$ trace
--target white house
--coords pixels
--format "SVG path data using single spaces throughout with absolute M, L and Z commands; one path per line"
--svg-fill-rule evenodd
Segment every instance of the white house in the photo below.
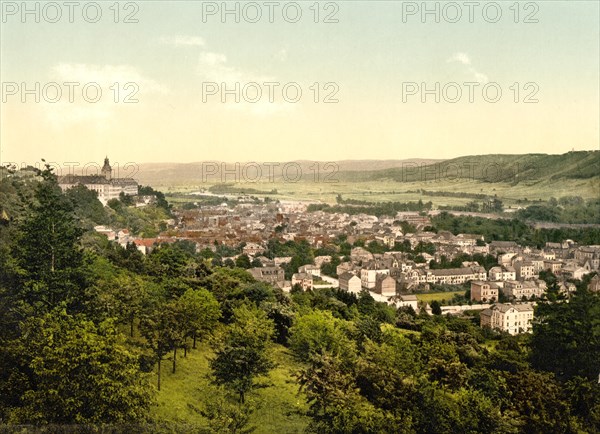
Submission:
M 534 308 L 530 303 L 523 304 L 496 304 L 480 313 L 480 323 L 481 327 L 488 327 L 497 330 L 507 332 L 512 335 L 531 331 L 532 327 L 532 322 L 534 314 Z

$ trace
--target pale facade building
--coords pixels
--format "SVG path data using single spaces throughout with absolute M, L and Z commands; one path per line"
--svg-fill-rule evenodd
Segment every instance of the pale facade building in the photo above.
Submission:
M 530 332 L 532 329 L 532 323 L 534 315 L 534 308 L 530 303 L 523 304 L 496 304 L 480 313 L 480 323 L 481 327 L 487 327 L 514 335 L 521 333 Z
M 129 196 L 133 196 L 138 194 L 138 183 L 132 178 L 114 178 L 112 173 L 113 171 L 108 158 L 105 158 L 103 166 L 99 175 L 89 175 L 83 176 L 71 174 L 60 177 L 58 180 L 59 185 L 63 191 L 65 191 L 78 185 L 83 185 L 88 189 L 96 192 L 99 200 L 105 206 L 110 199 L 118 199 L 122 193 Z

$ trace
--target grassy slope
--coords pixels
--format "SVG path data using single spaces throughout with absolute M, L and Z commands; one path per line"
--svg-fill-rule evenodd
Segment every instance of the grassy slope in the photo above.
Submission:
M 285 348 L 279 345 L 273 345 L 270 355 L 277 365 L 266 378 L 260 379 L 260 384 L 269 386 L 258 388 L 253 397 L 259 404 L 259 408 L 253 415 L 252 424 L 257 427 L 255 433 L 302 433 L 309 419 L 301 414 L 307 409 L 304 396 L 298 393 L 298 387 L 293 375 L 301 367 L 292 358 Z M 206 426 L 206 420 L 193 408 L 202 408 L 204 400 L 211 398 L 207 394 L 209 366 L 207 356 L 210 357 L 211 353 L 207 345 L 203 344 L 183 358 L 183 351 L 178 358 L 177 373 L 171 374 L 171 360 L 164 360 L 162 366 L 162 380 L 161 391 L 157 393 L 157 404 L 152 413 L 161 420 Z

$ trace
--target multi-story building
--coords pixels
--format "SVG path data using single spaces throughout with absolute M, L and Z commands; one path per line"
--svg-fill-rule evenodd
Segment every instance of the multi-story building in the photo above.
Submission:
M 291 286 L 299 285 L 304 291 L 309 290 L 313 288 L 313 275 L 306 273 L 296 273 L 292 275 Z
M 495 283 L 491 282 L 477 281 L 471 281 L 471 293 L 470 298 L 472 301 L 485 302 L 494 302 L 498 300 L 499 291 L 498 287 Z
M 547 289 L 544 281 L 505 281 L 501 292 L 508 298 L 520 300 L 524 298 L 529 299 L 533 297 L 541 297 Z
M 396 296 L 396 280 L 392 276 L 384 274 L 380 274 L 376 276 L 376 281 L 374 291 L 379 294 L 386 296 Z
M 465 283 L 469 281 L 478 280 L 484 281 L 487 280 L 487 274 L 484 268 L 480 266 L 468 267 L 449 269 L 428 269 L 420 268 L 408 269 L 402 272 L 398 276 L 400 280 L 409 286 L 428 283 L 457 285 Z
M 516 280 L 516 273 L 515 269 L 511 266 L 499 266 L 490 268 L 488 273 L 490 281 L 497 281 Z
M 321 271 L 319 267 L 315 265 L 307 264 L 309 265 L 304 265 L 300 267 L 299 266 L 298 272 L 301 273 L 306 273 L 319 277 L 321 276 Z
M 338 276 L 339 281 L 339 285 L 340 289 L 353 293 L 358 294 L 360 293 L 362 289 L 361 280 L 358 276 L 354 274 L 349 272 L 345 272 Z
M 354 270 L 354 265 L 350 262 L 341 262 L 336 268 L 336 273 L 338 276 L 344 274 L 342 273 L 350 272 Z
M 258 267 L 252 268 L 248 270 L 256 280 L 268 283 L 281 285 L 284 281 L 284 271 L 281 267 L 273 266 L 271 267 Z
M 118 199 L 122 193 L 129 196 L 133 196 L 138 194 L 138 183 L 132 178 L 113 178 L 112 173 L 113 171 L 108 158 L 105 158 L 103 166 L 99 175 L 87 175 L 83 176 L 72 174 L 61 176 L 58 180 L 60 188 L 65 191 L 78 185 L 83 185 L 90 190 L 96 192 L 100 202 L 106 205 L 109 200 L 114 199 Z
M 595 268 L 598 268 L 600 261 L 600 246 L 583 246 L 574 251 L 574 255 L 575 259 L 579 261 L 582 264 L 589 260 L 595 265 Z
M 524 280 L 538 277 L 535 266 L 532 262 L 528 261 L 515 261 L 514 266 L 516 274 L 518 280 Z
M 534 308 L 530 303 L 523 304 L 496 304 L 480 313 L 480 323 L 481 327 L 487 327 L 514 335 L 531 331 L 534 314 Z
M 554 274 L 556 274 L 560 272 L 562 268 L 563 264 L 563 262 L 562 261 L 550 260 L 544 260 L 544 269 L 550 271 Z
M 487 274 L 484 268 L 480 266 L 476 266 L 474 267 L 467 267 L 452 269 L 440 269 L 428 270 L 427 280 L 429 283 L 446 284 L 462 284 L 468 281 L 477 280 L 487 280 Z
M 361 269 L 361 282 L 363 287 L 371 290 L 375 288 L 377 276 L 380 275 L 389 275 L 390 271 L 389 269 L 378 269 L 375 265 L 371 268 L 365 268 Z

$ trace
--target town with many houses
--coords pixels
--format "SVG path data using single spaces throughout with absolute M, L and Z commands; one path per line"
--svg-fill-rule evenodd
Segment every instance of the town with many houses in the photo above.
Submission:
M 364 214 L 353 215 L 320 211 L 308 212 L 309 203 L 298 201 L 266 201 L 246 196 L 237 198 L 235 205 L 222 204 L 175 211 L 174 218 L 167 221 L 169 231 L 155 238 L 141 238 L 133 236 L 125 229 L 97 226 L 95 230 L 123 246 L 133 243 L 144 255 L 160 244 L 183 240 L 194 241 L 197 251 L 205 249 L 215 250 L 219 244 L 233 247 L 243 245 L 240 255 L 246 254 L 255 266 L 248 270 L 257 280 L 267 282 L 288 291 L 295 286 L 304 289 L 332 287 L 357 294 L 366 289 L 377 300 L 397 306 L 410 306 L 416 310 L 420 308 L 415 292 L 426 290 L 432 285 L 454 285 L 461 289 L 470 284 L 470 301 L 466 305 L 442 306 L 443 313 L 458 314 L 465 310 L 480 310 L 480 325 L 513 334 L 531 331 L 535 301 L 547 291 L 546 282 L 540 278 L 539 273 L 547 269 L 560 278 L 559 291 L 568 296 L 576 287 L 566 279 L 580 279 L 586 274 L 600 270 L 600 246 L 583 246 L 566 239 L 563 243 L 549 243 L 539 250 L 508 241 L 485 241 L 482 235 L 426 231 L 432 213 L 399 212 L 393 217 L 380 217 Z M 331 256 L 316 256 L 313 264 L 302 265 L 287 281 L 282 266 L 291 261 L 291 257 L 265 258 L 266 243 L 271 239 L 305 241 L 315 248 L 330 245 L 338 236 L 344 236 L 351 245 L 355 240 L 376 241 L 391 248 L 399 243 L 409 243 L 413 248 L 422 242 L 435 245 L 435 254 L 421 253 L 424 261 L 417 263 L 404 252 L 389 251 L 376 255 L 361 247 L 354 247 L 346 261 L 337 264 L 335 276 L 322 274 L 322 265 L 331 261 Z M 110 165 L 106 160 L 102 176 L 86 181 L 105 201 L 119 193 L 133 191 L 131 181 L 110 179 Z M 499 264 L 487 270 L 478 262 L 463 262 L 460 268 L 430 269 L 430 260 L 439 261 L 443 255 L 449 261 L 461 254 L 493 255 Z M 404 234 L 398 222 L 406 222 L 417 230 Z M 595 276 L 590 283 L 590 290 L 600 291 L 600 280 Z M 62 179 L 61 187 L 68 188 L 78 180 Z

